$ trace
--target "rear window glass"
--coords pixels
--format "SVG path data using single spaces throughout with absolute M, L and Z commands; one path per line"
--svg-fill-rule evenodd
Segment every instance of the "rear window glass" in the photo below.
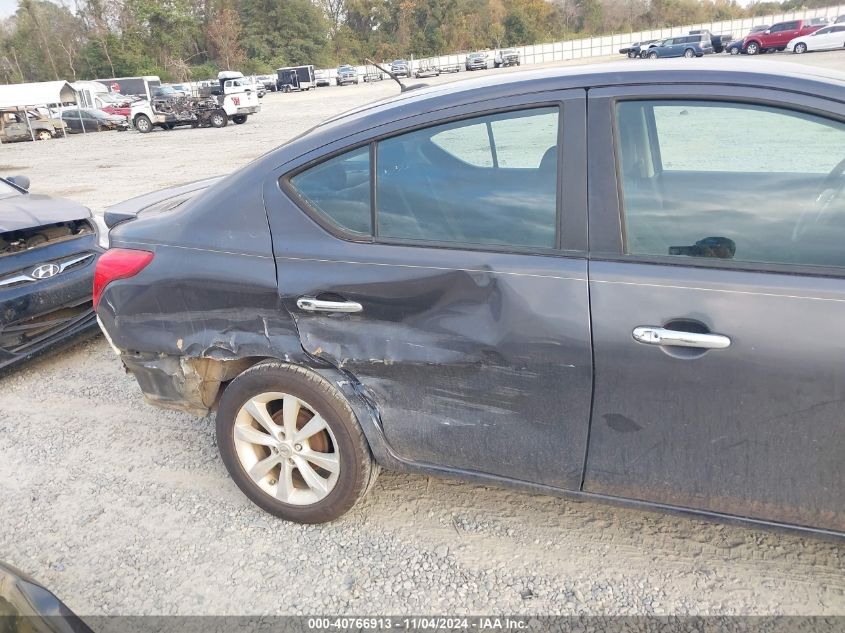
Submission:
M 378 142 L 377 159 L 377 192 L 378 236 L 455 243 L 554 248 L 556 240 L 557 149 L 559 116 L 557 108 L 538 108 L 484 116 L 411 132 Z
M 369 147 L 365 147 L 337 156 L 295 175 L 290 181 L 295 190 L 306 200 L 311 207 L 344 229 L 361 234 L 372 234 L 372 227 L 370 205 L 370 170 Z

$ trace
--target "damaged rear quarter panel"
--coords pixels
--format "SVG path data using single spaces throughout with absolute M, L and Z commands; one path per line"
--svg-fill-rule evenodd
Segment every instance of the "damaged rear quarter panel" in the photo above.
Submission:
M 104 291 L 98 310 L 101 320 L 151 401 L 200 413 L 211 404 L 209 381 L 199 379 L 208 369 L 179 359 L 212 359 L 225 362 L 268 357 L 290 360 L 303 360 L 294 322 L 279 302 L 270 233 L 259 187 L 250 181 L 250 171 L 230 177 L 173 211 L 135 219 L 114 228 L 111 234 L 112 246 L 152 251 L 155 255 L 151 263 L 135 277 L 112 282 Z M 193 204 L 206 196 L 217 197 L 217 204 Z M 146 379 L 139 377 L 142 370 L 150 374 Z

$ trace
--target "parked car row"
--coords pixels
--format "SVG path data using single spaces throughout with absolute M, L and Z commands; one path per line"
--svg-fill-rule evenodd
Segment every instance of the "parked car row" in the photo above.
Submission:
M 513 66 L 517 66 L 521 64 L 519 53 L 516 49 L 508 48 L 499 50 L 492 54 L 488 52 L 476 52 L 468 54 L 463 63 L 450 63 L 444 64 L 432 59 L 423 59 L 413 63 L 405 59 L 396 59 L 385 65 L 389 73 L 398 78 L 407 78 L 411 77 L 422 78 L 439 76 L 441 74 L 459 72 L 462 66 L 467 71 Z M 334 83 L 339 86 L 359 83 L 362 78 L 364 82 L 383 80 L 384 75 L 377 67 L 368 65 L 361 77 L 357 68 L 349 64 L 342 64 L 335 71 Z M 319 70 L 315 72 L 316 86 L 327 86 L 331 84 L 331 80 L 328 70 Z
M 747 54 L 752 55 L 785 50 L 799 54 L 814 51 L 845 49 L 845 16 L 839 16 L 833 24 L 825 17 L 786 21 L 770 25 L 758 25 L 753 27 L 744 38 L 733 40 L 731 36 L 712 35 L 707 31 L 692 31 L 687 35 L 655 40 L 636 42 L 618 51 L 630 58 L 699 57 L 707 54 L 725 52 L 731 55 Z

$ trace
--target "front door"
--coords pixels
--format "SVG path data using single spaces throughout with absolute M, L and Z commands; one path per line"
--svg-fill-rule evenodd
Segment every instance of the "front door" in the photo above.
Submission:
M 773 27 L 772 32 L 771 46 L 779 48 L 784 48 L 789 41 L 799 35 L 799 22 L 789 22 Z
M 587 491 L 758 519 L 845 531 L 845 284 L 845 106 L 818 98 L 785 97 L 769 102 L 770 93 L 750 89 L 743 100 L 739 89 L 700 88 L 713 99 L 704 101 L 684 96 L 684 88 L 668 89 L 665 98 L 640 97 L 635 90 L 597 93 L 589 105 L 591 125 L 617 126 L 622 239 L 615 244 L 604 227 L 604 242 L 591 244 L 590 282 L 596 381 L 590 440 L 584 487 Z M 620 223 L 620 208 L 598 207 L 595 220 Z M 754 154 L 723 151 L 726 146 L 755 148 Z M 612 154 L 595 146 L 590 152 L 599 161 Z M 591 188 L 609 186 L 591 179 Z M 617 172 L 611 160 L 603 169 Z
M 573 489 L 580 486 L 589 418 L 592 372 L 585 256 L 563 250 L 585 235 L 584 91 L 539 95 L 513 110 L 501 102 L 474 105 L 475 112 L 444 123 L 449 114 L 427 115 L 424 127 L 408 131 L 400 128 L 373 144 L 351 149 L 292 176 L 286 186 L 329 230 L 328 234 L 312 224 L 320 237 L 302 239 L 287 217 L 273 226 L 281 299 L 295 319 L 304 350 L 346 371 L 361 384 L 378 409 L 386 441 L 401 459 Z M 579 216 L 563 222 L 562 215 L 570 211 Z M 561 161 L 560 138 L 566 151 Z

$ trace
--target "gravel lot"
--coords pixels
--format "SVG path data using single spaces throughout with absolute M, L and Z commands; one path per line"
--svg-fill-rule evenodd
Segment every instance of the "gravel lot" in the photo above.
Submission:
M 81 615 L 144 614 L 501 613 L 528 614 L 845 614 L 845 556 L 842 545 L 806 538 L 436 479 L 383 472 L 368 499 L 343 519 L 325 526 L 300 526 L 275 520 L 250 504 L 229 479 L 217 454 L 211 418 L 201 419 L 144 405 L 135 381 L 124 373 L 105 341 L 98 337 L 0 378 L 0 558 L 36 576 Z M 329 115 L 398 91 L 392 81 L 291 95 L 267 94 L 261 113 L 243 126 L 209 129 L 91 134 L 73 139 L 2 146 L 0 153 L 1 172 L 30 174 L 35 191 L 71 197 L 101 212 L 103 206 L 159 187 L 231 171 Z M 845 69 L 845 52 L 789 56 L 789 60 Z M 732 58 L 739 64 L 755 64 L 755 58 Z

